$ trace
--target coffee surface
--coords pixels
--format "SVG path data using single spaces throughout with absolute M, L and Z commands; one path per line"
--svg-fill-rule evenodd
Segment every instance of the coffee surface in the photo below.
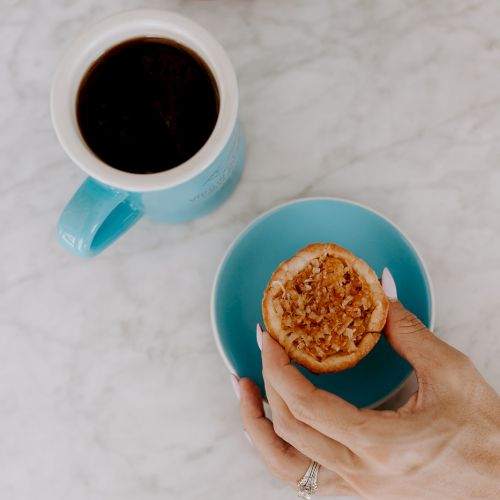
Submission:
M 141 174 L 155 173 L 171 169 L 181 164 L 196 154 L 206 142 L 215 127 L 219 108 L 219 96 L 215 81 L 208 66 L 191 50 L 171 40 L 154 38 L 141 38 L 127 41 L 112 48 L 105 53 L 89 68 L 80 85 L 76 105 L 78 123 L 83 137 L 93 153 L 110 166 L 123 171 Z

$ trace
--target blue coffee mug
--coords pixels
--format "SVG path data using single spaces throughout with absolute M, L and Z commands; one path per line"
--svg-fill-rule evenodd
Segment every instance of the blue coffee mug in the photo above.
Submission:
M 222 47 L 203 27 L 180 15 L 164 11 L 141 10 L 128 12 L 111 17 L 96 25 L 74 42 L 61 62 L 54 78 L 51 95 L 51 108 L 53 124 L 60 143 L 73 161 L 89 175 L 66 206 L 59 220 L 57 231 L 59 240 L 64 247 L 80 257 L 92 257 L 100 253 L 137 222 L 143 215 L 158 222 L 175 223 L 183 222 L 202 216 L 222 204 L 234 190 L 241 176 L 245 155 L 245 141 L 238 118 L 238 90 L 236 76 L 230 60 Z M 193 157 L 173 169 L 153 174 L 135 174 L 114 169 L 98 158 L 86 144 L 80 133 L 76 117 L 76 95 L 81 81 L 89 66 L 110 48 L 126 40 L 138 37 L 151 37 L 172 39 L 192 49 L 203 59 L 213 73 L 219 93 L 220 103 L 219 115 L 214 130 L 206 143 Z

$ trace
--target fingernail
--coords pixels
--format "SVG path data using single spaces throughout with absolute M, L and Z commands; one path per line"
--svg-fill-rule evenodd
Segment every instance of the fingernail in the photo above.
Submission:
M 253 443 L 248 433 L 244 430 L 243 432 L 245 437 L 252 447 L 253 447 Z
M 393 277 L 391 273 L 388 268 L 384 268 L 382 274 L 382 278 L 381 282 L 384 291 L 389 300 L 397 300 L 397 288 Z
M 263 330 L 260 324 L 261 323 L 257 323 L 256 330 L 256 338 L 257 344 L 260 350 L 262 350 L 262 344 Z
M 231 374 L 231 380 L 232 386 L 238 400 L 240 400 L 240 391 L 239 380 L 235 375 Z

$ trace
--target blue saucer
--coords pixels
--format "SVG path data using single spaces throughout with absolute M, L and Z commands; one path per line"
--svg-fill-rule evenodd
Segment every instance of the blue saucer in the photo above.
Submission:
M 257 322 L 262 322 L 261 303 L 263 292 L 272 273 L 282 261 L 289 258 L 306 245 L 316 242 L 334 242 L 350 250 L 369 264 L 380 277 L 384 267 L 388 267 L 394 276 L 400 301 L 418 316 L 428 328 L 433 328 L 433 295 L 429 277 L 424 265 L 415 248 L 396 226 L 380 214 L 352 202 L 329 198 L 297 200 L 278 207 L 257 218 L 236 238 L 223 259 L 215 279 L 212 298 L 212 323 L 217 345 L 229 369 L 241 377 L 248 377 L 256 381 L 264 394 L 260 351 L 256 343 L 255 330 Z M 381 403 L 396 391 L 412 372 L 411 366 L 396 354 L 383 336 L 373 350 L 353 368 L 340 373 L 315 375 L 300 367 L 305 376 L 317 386 L 338 395 L 359 407 L 372 407 Z

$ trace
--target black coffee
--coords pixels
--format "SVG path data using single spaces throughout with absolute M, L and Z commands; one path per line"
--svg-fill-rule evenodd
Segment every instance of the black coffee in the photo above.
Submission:
M 79 89 L 76 106 L 78 123 L 82 134 L 88 145 L 99 158 L 112 167 L 123 171 L 142 174 L 155 173 L 174 168 L 189 159 L 200 150 L 211 134 L 215 126 L 219 108 L 219 97 L 214 78 L 206 64 L 191 50 L 171 40 L 152 38 L 141 38 L 127 41 L 110 49 L 91 66 L 83 79 Z

